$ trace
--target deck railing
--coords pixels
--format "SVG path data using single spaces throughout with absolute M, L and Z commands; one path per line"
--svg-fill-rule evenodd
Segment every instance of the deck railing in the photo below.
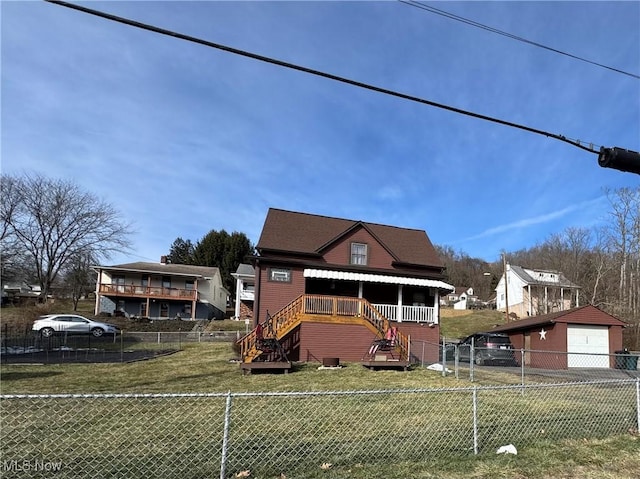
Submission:
M 418 306 L 411 306 L 403 305 L 401 308 L 401 317 L 398 316 L 398 305 L 386 304 L 375 304 L 374 306 L 388 319 L 392 321 L 414 322 L 423 323 L 436 323 L 436 315 L 434 307 Z
M 150 297 L 165 298 L 185 300 L 192 300 L 197 299 L 197 290 L 187 289 L 130 285 L 106 284 L 100 284 L 99 289 L 100 294 L 121 296 L 142 297 Z
M 263 338 L 280 339 L 290 332 L 299 323 L 301 314 L 306 314 L 357 317 L 361 317 L 375 327 L 381 337 L 384 337 L 391 326 L 390 321 L 380 312 L 376 306 L 369 303 L 366 299 L 358 298 L 316 295 L 302 295 L 263 322 Z M 256 334 L 254 329 L 239 340 L 240 344 L 242 357 L 245 362 L 253 360 L 259 353 Z M 396 341 L 396 346 L 402 357 L 408 357 L 409 349 L 409 337 L 397 332 Z

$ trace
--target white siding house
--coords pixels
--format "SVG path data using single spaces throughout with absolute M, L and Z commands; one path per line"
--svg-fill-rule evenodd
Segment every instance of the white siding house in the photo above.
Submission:
M 520 318 L 567 310 L 579 306 L 579 293 L 580 287 L 567 279 L 560 271 L 530 269 L 506 263 L 506 273 L 501 278 L 496 288 L 496 309 L 503 311 L 507 308 L 506 300 L 508 296 L 508 310 Z

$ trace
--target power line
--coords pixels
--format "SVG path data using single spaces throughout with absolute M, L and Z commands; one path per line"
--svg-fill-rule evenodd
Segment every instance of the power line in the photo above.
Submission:
M 397 0 L 401 3 L 427 11 L 454 20 L 494 33 L 537 47 L 575 59 L 581 61 L 622 74 L 638 79 L 640 79 L 640 75 L 632 73 L 612 67 L 593 61 L 584 58 L 570 53 L 550 47 L 498 29 L 439 9 L 422 3 L 415 0 Z
M 567 143 L 592 153 L 599 153 L 594 148 L 593 142 L 586 146 L 579 140 L 570 139 L 562 135 L 557 134 L 488 116 L 472 112 L 410 95 L 379 87 L 283 61 L 212 42 L 125 18 L 105 13 L 100 11 L 58 0 L 43 0 L 49 3 L 80 11 L 88 14 L 145 30 L 195 43 L 257 60 L 321 77 L 348 84 L 365 89 L 431 106 L 449 111 L 519 129 L 551 138 Z

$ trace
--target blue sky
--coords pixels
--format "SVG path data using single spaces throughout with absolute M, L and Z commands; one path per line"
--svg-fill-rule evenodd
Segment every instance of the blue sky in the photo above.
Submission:
M 637 187 L 640 176 L 599 167 L 596 155 L 546 137 L 407 101 L 115 23 L 46 2 L 1 2 L 2 173 L 38 172 L 50 177 L 70 179 L 112 204 L 133 227 L 133 253 L 109 259 L 108 264 L 132 261 L 158 261 L 178 236 L 196 242 L 212 229 L 244 232 L 255 244 L 269 207 L 426 230 L 432 242 L 493 262 L 501 252 L 527 248 L 568 227 L 594 227 L 603 222 L 608 207 L 603 188 Z M 91 8 L 232 47 L 587 142 L 640 151 L 640 80 L 482 30 L 399 2 L 122 2 L 85 2 Z M 427 4 L 539 43 L 625 71 L 640 75 L 640 2 L 435 2 Z

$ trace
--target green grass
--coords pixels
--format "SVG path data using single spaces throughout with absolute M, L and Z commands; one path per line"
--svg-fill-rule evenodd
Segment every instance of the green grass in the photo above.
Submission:
M 282 472 L 287 478 L 360 479 L 406 478 L 613 479 L 635 479 L 640 468 L 640 441 L 636 433 L 634 388 L 598 387 L 549 390 L 528 390 L 524 396 L 518 391 L 480 391 L 480 455 L 472 455 L 470 382 L 420 368 L 406 372 L 371 371 L 354 362 L 339 370 L 319 370 L 317 364 L 297 365 L 290 375 L 257 374 L 242 376 L 229 343 L 185 343 L 183 351 L 149 361 L 120 364 L 0 365 L 0 390 L 1 394 L 172 393 L 217 393 L 373 390 L 443 389 L 432 393 L 385 394 L 361 396 L 320 396 L 308 399 L 235 396 L 233 400 L 228 472 L 232 478 L 237 471 L 252 469 L 252 478 L 279 478 Z M 77 398 L 61 400 L 2 400 L 2 459 L 22 459 L 33 456 L 62 460 L 69 466 L 59 477 L 218 477 L 225 401 L 225 396 L 210 398 Z M 443 328 L 457 337 L 484 329 L 497 318 L 493 311 L 443 318 Z M 495 449 L 508 441 L 518 446 L 518 456 L 495 455 Z M 507 384 L 519 381 L 519 377 L 492 371 L 491 383 Z M 84 469 L 88 452 L 97 460 L 96 470 Z M 332 462 L 330 469 L 320 469 L 322 462 Z M 460 393 L 441 388 L 464 388 Z
M 480 391 L 480 455 L 472 455 L 470 383 L 420 368 L 409 371 L 372 371 L 350 362 L 341 370 L 319 370 L 316 364 L 299 365 L 290 375 L 256 374 L 242 377 L 238 364 L 228 362 L 234 356 L 229 343 L 185 344 L 185 350 L 165 357 L 130 364 L 4 365 L 0 366 L 0 391 L 4 393 L 222 393 L 218 398 L 89 398 L 14 400 L 2 400 L 2 458 L 19 459 L 34 447 L 70 465 L 64 478 L 90 473 L 82 469 L 88 447 L 99 460 L 98 477 L 214 477 L 218 475 L 225 401 L 223 393 L 358 390 L 435 389 L 429 393 L 358 395 L 328 395 L 302 399 L 294 397 L 235 396 L 232 409 L 229 473 L 253 468 L 252 478 L 277 478 L 281 472 L 289 478 L 459 478 L 633 478 L 640 469 L 640 442 L 637 435 L 623 432 L 635 424 L 635 389 L 595 386 L 548 390 Z M 508 441 L 517 445 L 519 456 L 495 456 L 495 449 Z M 324 461 L 334 464 L 327 470 L 319 468 Z M 465 388 L 453 391 L 441 388 Z
M 3 394 L 18 393 L 26 394 L 57 393 L 166 393 L 274 391 L 329 390 L 346 386 L 350 389 L 376 389 L 380 387 L 380 378 L 384 380 L 385 388 L 418 388 L 427 385 L 435 387 L 451 385 L 451 379 L 443 379 L 439 373 L 420 368 L 409 372 L 384 371 L 374 372 L 354 363 L 346 363 L 342 370 L 318 370 L 318 364 L 297 364 L 293 373 L 284 375 L 256 374 L 242 376 L 238 364 L 230 362 L 235 356 L 230 343 L 183 343 L 184 350 L 160 359 L 123 364 L 91 364 L 37 365 L 0 365 L 0 389 Z
M 488 331 L 497 325 L 502 325 L 505 321 L 504 313 L 493 310 L 463 310 L 441 309 L 440 328 L 441 335 L 448 339 L 461 339 L 474 333 L 484 331 Z

